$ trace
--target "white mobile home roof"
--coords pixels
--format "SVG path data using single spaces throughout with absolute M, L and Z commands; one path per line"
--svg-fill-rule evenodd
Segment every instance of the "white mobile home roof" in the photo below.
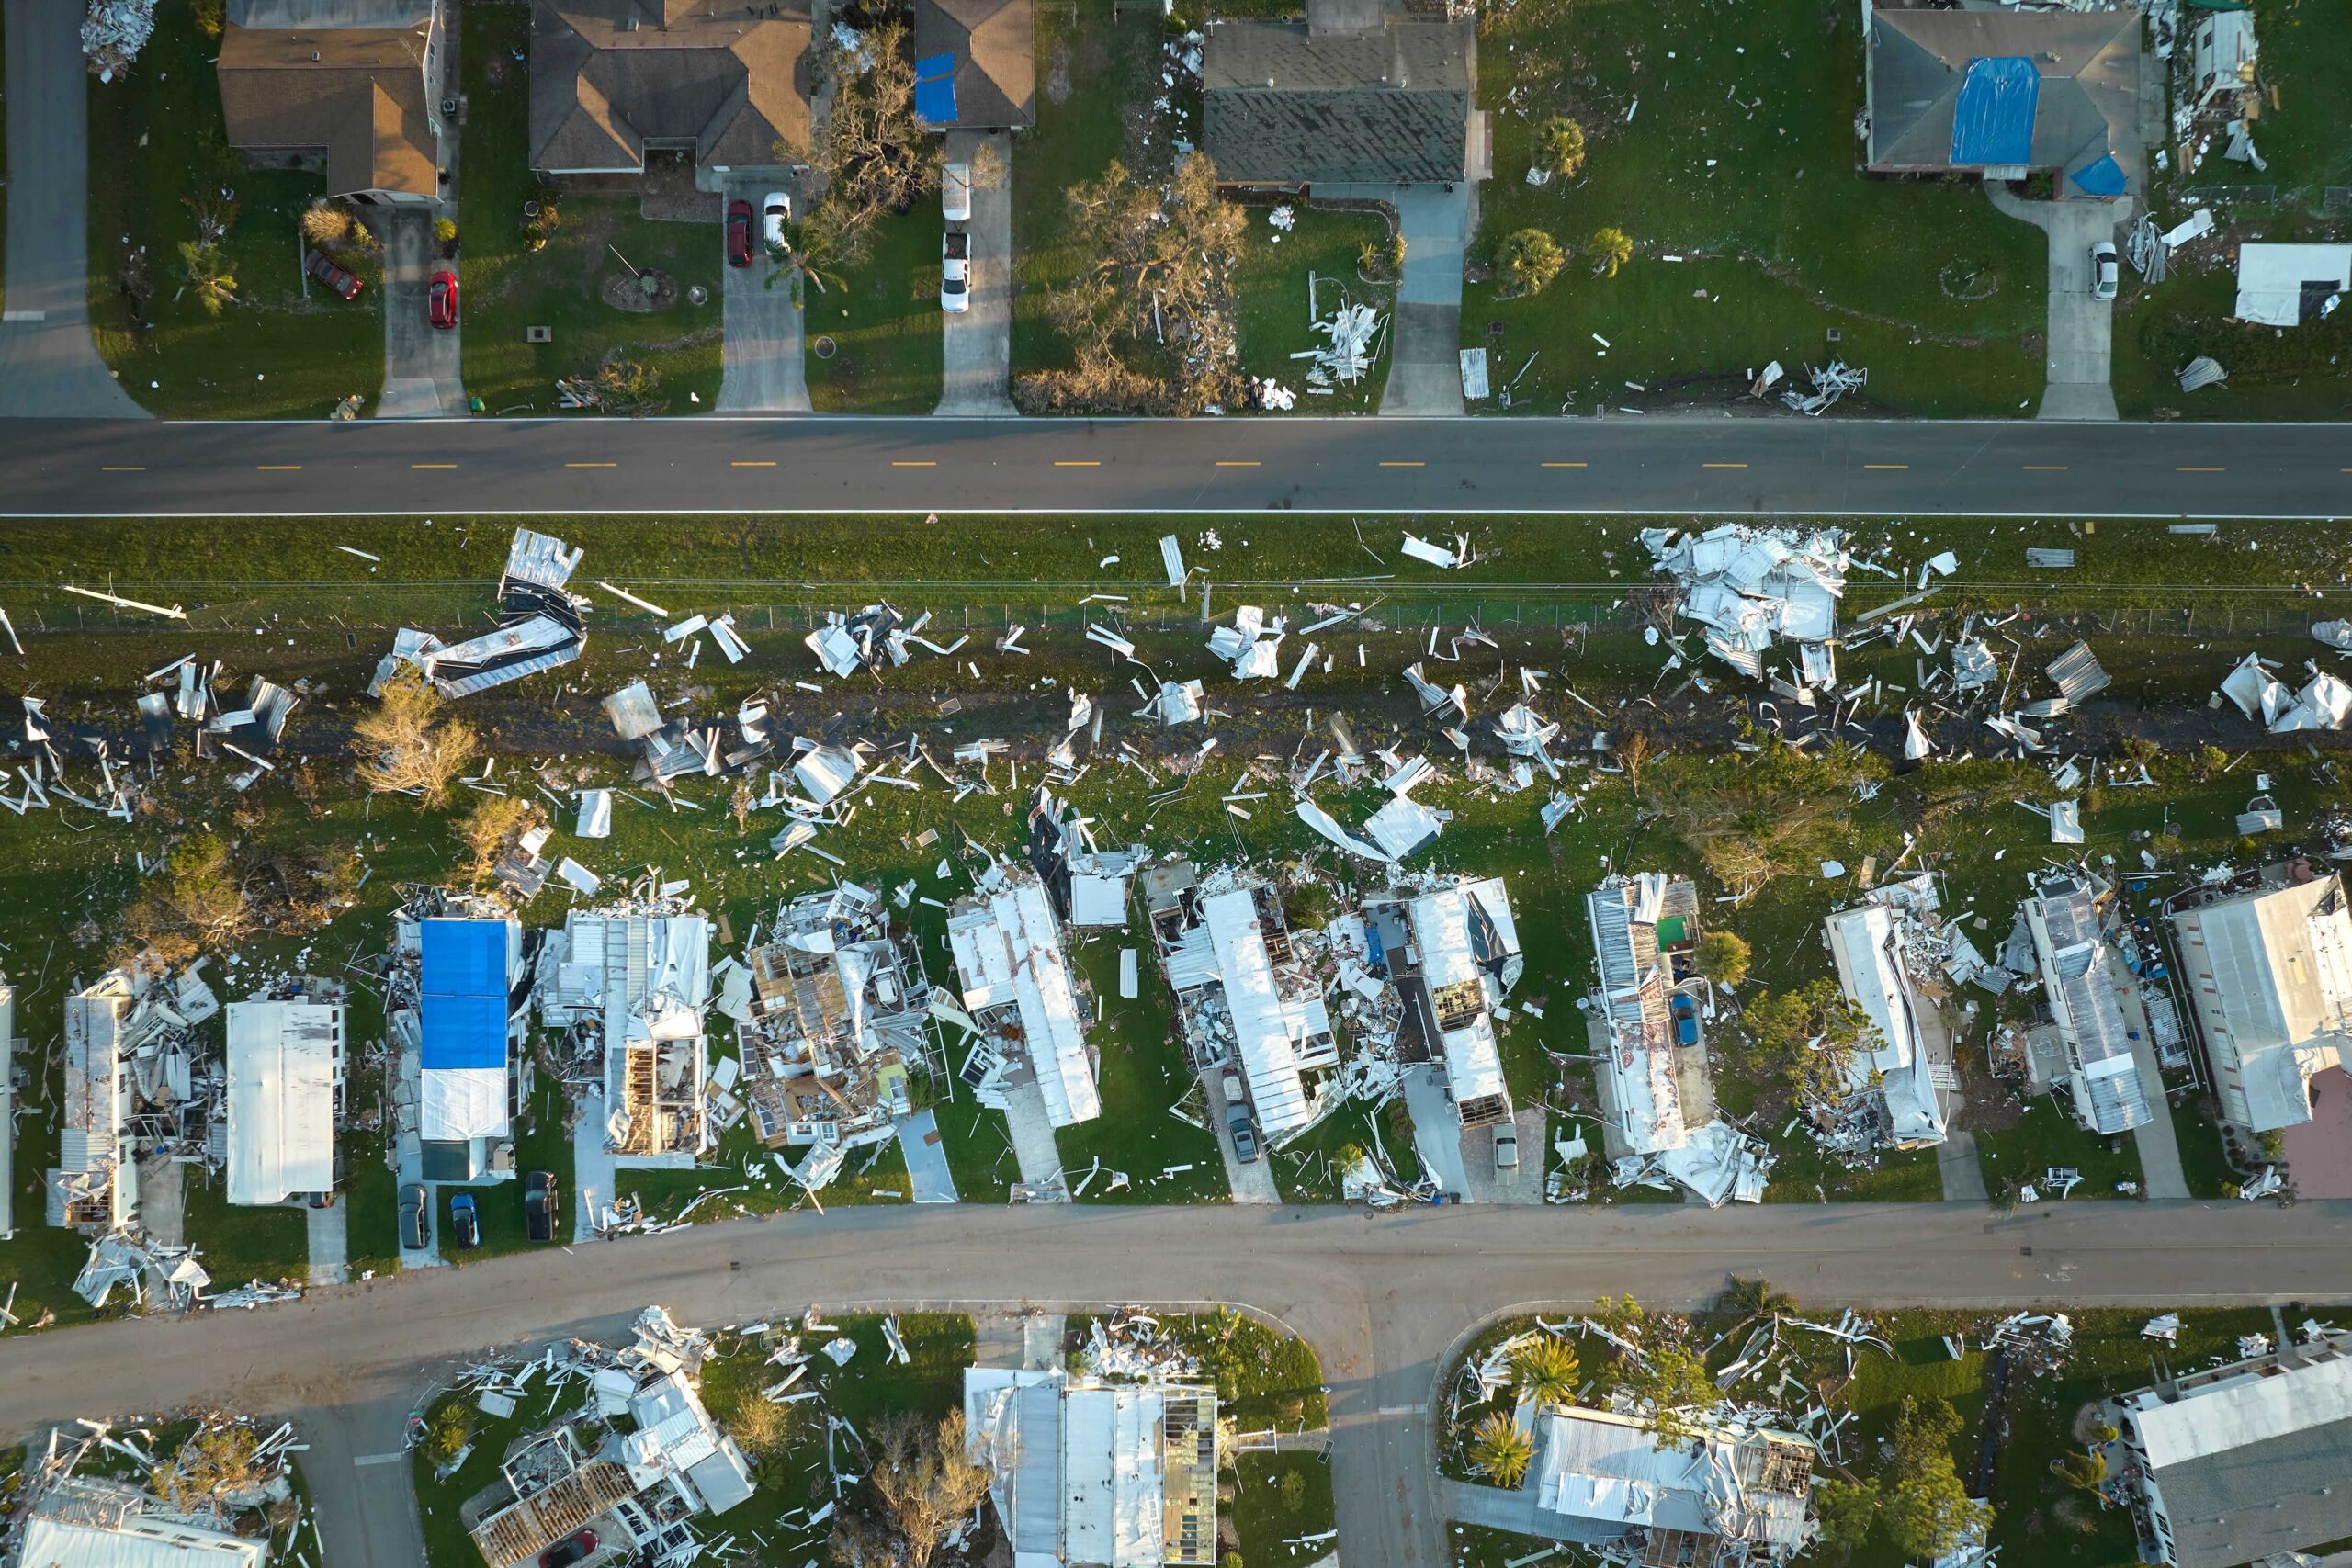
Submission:
M 1588 896 L 1588 908 L 1598 964 L 1609 1048 L 1604 1063 L 1623 1134 L 1634 1153 L 1650 1154 L 1680 1148 L 1689 1137 L 1676 1076 L 1665 979 L 1658 961 L 1654 932 L 1668 879 L 1656 873 L 1631 878 L 1613 876 Z
M 2280 327 L 2294 327 L 2303 320 L 2302 308 L 2306 286 L 2317 286 L 2314 290 L 2344 291 L 2352 282 L 2352 245 L 2247 243 L 2239 246 L 2238 291 L 2233 314 L 2242 321 Z
M 1874 1074 L 1879 1075 L 1895 1143 L 1942 1142 L 1946 1129 L 1917 1026 L 1918 1002 L 1901 958 L 1894 932 L 1896 913 L 1884 904 L 1873 902 L 1828 916 L 1827 927 L 1842 991 L 1868 1017 L 1879 1033 L 1877 1049 L 1855 1053 L 1849 1065 L 1849 1091 L 1867 1089 Z
M 1418 897 L 1408 906 L 1413 934 L 1420 954 L 1423 983 L 1432 992 L 1450 985 L 1476 981 L 1484 987 L 1486 976 L 1474 949 L 1469 904 L 1476 889 L 1487 889 L 1478 905 L 1492 918 L 1497 907 L 1504 912 L 1498 930 L 1509 952 L 1515 947 L 1515 934 L 1509 923 L 1509 903 L 1498 894 L 1499 886 L 1457 884 Z M 1507 1089 L 1488 1011 L 1482 1008 L 1474 1023 L 1445 1032 L 1442 1041 L 1450 1089 L 1458 1106 L 1482 1097 L 1505 1095 Z
M 2267 1131 L 2309 1121 L 2308 1055 L 2338 1050 L 2352 1016 L 2352 920 L 2338 876 L 2330 874 L 2307 883 L 2280 886 L 2211 903 L 2174 917 L 2184 934 L 2183 960 L 2193 974 L 2200 950 L 2211 975 L 2212 992 L 2196 994 L 2208 1032 L 2222 1031 L 2236 1050 L 2254 1130 Z M 2185 939 L 2191 931 L 2203 940 L 2201 950 Z
M 233 1204 L 277 1204 L 295 1195 L 333 1190 L 335 1091 L 344 1009 L 335 1004 L 302 1000 L 232 1001 L 227 1009 L 227 1200 Z
M 238 1537 L 169 1513 L 160 1501 L 119 1483 L 75 1478 L 67 1481 L 37 1506 L 26 1525 L 18 1562 L 30 1568 L 261 1568 L 268 1560 L 267 1542 Z
M 2267 1374 L 2254 1372 L 2184 1391 L 2183 1397 L 2169 1403 L 2153 1398 L 2134 1408 L 2150 1464 L 2156 1470 L 2325 1425 L 2352 1421 L 2352 1358 L 2341 1358 Z
M 1283 1007 L 1250 890 L 1244 888 L 1216 895 L 1203 901 L 1201 917 L 1211 936 L 1250 1099 L 1262 1137 L 1271 1142 L 1313 1119 L 1301 1077 L 1289 1015 Z
M 1086 1050 L 1075 991 L 1046 889 L 1034 874 L 1016 874 L 1014 881 L 949 921 L 948 933 L 967 1010 L 975 1013 L 1010 1004 L 1017 1009 L 1025 1049 L 1043 1094 L 1051 1125 L 1061 1127 L 1093 1120 L 1101 1114 L 1093 1067 Z

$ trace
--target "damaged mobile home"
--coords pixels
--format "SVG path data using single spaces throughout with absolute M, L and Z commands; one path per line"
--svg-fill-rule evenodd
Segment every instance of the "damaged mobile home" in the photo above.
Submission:
M 1406 1066 L 1431 1066 L 1440 1072 L 1462 1128 L 1487 1127 L 1508 1121 L 1513 1115 L 1495 1031 L 1495 1018 L 1525 969 L 1508 889 L 1499 878 L 1475 879 L 1432 875 L 1417 884 L 1391 887 L 1364 900 L 1360 926 L 1366 970 L 1391 982 L 1404 999 L 1410 1027 L 1398 1032 L 1397 1055 Z
M 513 1115 L 526 1088 L 516 1069 L 528 1073 L 530 1056 L 514 1049 L 527 1010 L 523 929 L 492 902 L 426 890 L 395 913 L 393 961 L 386 996 L 387 1028 L 398 1053 L 399 1103 L 404 1115 L 413 1104 L 425 1181 L 464 1181 L 514 1175 Z
M 978 891 L 958 899 L 950 910 L 946 935 L 956 968 L 963 1007 L 977 1032 L 957 1072 L 983 1104 L 1004 1109 L 1014 1096 L 1035 1096 L 1048 1123 L 1056 1129 L 1091 1121 L 1101 1115 L 1095 1048 L 1085 1037 L 1093 1009 L 1083 980 L 1066 956 L 1063 932 L 1042 879 L 1030 867 L 991 865 L 979 878 Z
M 592 1110 L 602 1105 L 605 1149 L 621 1168 L 689 1168 L 717 1142 L 705 1113 L 706 1018 L 710 1000 L 709 919 L 691 909 L 656 876 L 640 897 L 603 910 L 569 910 L 563 928 L 545 933 L 537 956 L 536 989 L 542 1023 L 567 1032 L 572 1058 L 586 1060 Z
M 2352 1030 L 2352 918 L 2341 875 L 2297 860 L 2269 866 L 2223 886 L 2199 890 L 2198 900 L 2169 913 L 2173 942 L 2223 1121 L 2258 1135 L 2312 1121 L 2312 1078 L 2343 1061 L 2343 1040 Z
M 393 650 L 381 660 L 368 692 L 374 695 L 399 665 L 413 666 L 446 698 L 457 698 L 574 662 L 584 649 L 586 601 L 565 589 L 584 551 L 548 536 L 519 528 L 513 538 L 497 592 L 499 628 L 451 646 L 432 633 L 405 627 L 397 634 Z
M 1760 528 L 1729 523 L 1699 535 L 1662 528 L 1645 529 L 1640 536 L 1658 570 L 1672 576 L 1678 591 L 1674 614 L 1702 626 L 1705 649 L 1752 679 L 1767 679 L 1766 659 L 1780 646 L 1794 649 L 1795 676 L 1787 695 L 1836 688 L 1837 615 L 1849 562 L 1839 531 L 1833 529 Z
M 138 1158 L 143 1154 L 208 1154 L 219 1083 L 210 1067 L 199 1063 L 194 1030 L 218 1014 L 220 1004 L 202 976 L 200 960 L 171 983 L 143 961 L 113 970 L 65 998 L 64 1093 L 58 1162 L 46 1175 L 46 1223 L 95 1235 L 127 1227 L 135 1219 L 139 1205 Z
M 299 1197 L 331 1192 L 335 1187 L 334 1137 L 343 1111 L 345 1078 L 345 991 L 339 983 L 309 977 L 250 999 L 228 1004 L 226 1032 L 225 1149 L 228 1202 L 238 1205 L 280 1205 Z
M 1704 1563 L 1727 1568 L 1784 1563 L 1813 1538 L 1808 1512 L 1818 1449 L 1811 1439 L 1792 1432 L 1726 1420 L 1702 1419 L 1688 1438 L 1663 1439 L 1648 1418 L 1570 1404 L 1546 1410 L 1535 1418 L 1536 1456 L 1531 1469 L 1536 1535 L 1591 1549 L 1603 1562 L 1641 1568 Z
M 1202 875 L 1188 861 L 1155 863 L 1143 873 L 1145 905 L 1156 952 L 1174 996 L 1189 1066 L 1204 1079 L 1227 1073 L 1240 1080 L 1259 1137 L 1276 1149 L 1323 1115 L 1322 1077 L 1340 1058 L 1317 967 L 1285 921 L 1279 887 L 1246 869 L 1219 869 Z
M 2135 983 L 2105 929 L 2113 891 L 2082 873 L 2045 877 L 2022 906 L 2051 1011 L 2065 1052 L 2066 1083 L 2076 1121 L 2092 1132 L 2108 1135 L 2131 1130 L 2151 1120 L 2150 1088 L 2142 1079 L 2122 999 L 2130 996 L 2137 1008 Z
M 1214 1387 L 1155 1379 L 1141 1382 L 1072 1377 L 1067 1370 L 1028 1371 L 974 1366 L 965 1372 L 964 1405 L 968 1455 L 990 1473 L 989 1496 L 1014 1562 L 1027 1568 L 1066 1564 L 1126 1568 L 1205 1565 L 1216 1562 L 1216 1393 Z
M 1595 1075 L 1618 1183 L 1671 1181 L 1713 1207 L 1729 1199 L 1760 1201 L 1766 1160 L 1758 1145 L 1713 1115 L 1713 1097 L 1701 1021 L 1702 982 L 1693 968 L 1699 929 L 1696 887 L 1688 880 L 1646 873 L 1609 877 L 1586 898 L 1600 979 L 1588 1026 L 1600 1070 Z
M 837 1151 L 887 1140 L 913 1108 L 910 1071 L 937 1072 L 930 1016 L 932 992 L 915 945 L 892 931 L 881 897 L 852 883 L 792 899 L 776 912 L 770 939 L 747 950 L 745 965 L 729 965 L 718 1005 L 736 1019 L 742 1082 L 738 1090 L 762 1142 L 771 1149 L 803 1144 Z
M 1862 903 L 1827 916 L 1824 931 L 1842 994 L 1870 1021 L 1870 1032 L 1848 1059 L 1844 1098 L 1825 1112 L 1833 1119 L 1838 1145 L 1852 1153 L 1871 1148 L 1911 1149 L 1939 1145 L 1947 1139 L 1946 1096 L 1954 1087 L 1950 1032 L 1942 1017 L 1932 956 L 1942 944 L 1943 923 L 1934 918 L 1940 902 L 1932 877 L 1924 874 L 1873 889 Z

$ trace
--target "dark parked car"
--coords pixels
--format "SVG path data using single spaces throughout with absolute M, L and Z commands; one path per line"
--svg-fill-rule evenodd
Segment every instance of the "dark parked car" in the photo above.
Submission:
M 306 253 L 303 263 L 305 271 L 324 284 L 345 300 L 354 299 L 362 292 L 364 286 L 359 278 L 335 264 L 318 250 L 311 250 Z
M 550 1172 L 532 1170 L 526 1178 L 524 1199 L 528 1237 L 533 1242 L 553 1242 L 554 1235 L 558 1185 Z
M 452 1198 L 450 1206 L 453 1235 L 456 1245 L 459 1249 L 473 1249 L 479 1247 L 481 1241 L 478 1209 L 474 1197 L 469 1193 L 460 1193 Z
M 596 1551 L 599 1541 L 594 1531 L 583 1529 L 548 1548 L 539 1558 L 540 1568 L 569 1568 L 583 1561 Z
M 726 218 L 726 254 L 728 265 L 734 267 L 750 266 L 753 252 L 752 231 L 753 208 L 748 200 L 739 199 L 729 203 Z
M 433 327 L 446 330 L 458 325 L 458 280 L 453 273 L 444 270 L 433 275 L 428 283 L 428 321 Z
M 430 1245 L 428 1190 L 419 1184 L 408 1184 L 400 1190 L 400 1229 L 401 1246 L 411 1250 L 423 1250 Z
M 1229 1073 L 1223 1077 L 1223 1087 L 1227 1100 L 1227 1122 L 1237 1161 L 1244 1165 L 1256 1162 L 1261 1155 L 1259 1140 L 1239 1077 Z

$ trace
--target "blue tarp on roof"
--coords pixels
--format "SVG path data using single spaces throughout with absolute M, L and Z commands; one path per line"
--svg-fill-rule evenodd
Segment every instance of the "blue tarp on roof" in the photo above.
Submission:
M 502 1069 L 507 1065 L 507 1008 L 504 997 L 427 995 L 421 997 L 421 1068 L 425 1071 L 479 1068 Z
M 2115 197 L 2124 194 L 2127 182 L 2124 175 L 2112 154 L 2106 154 L 2071 175 L 2072 183 L 2086 195 L 2096 197 Z
M 485 996 L 496 998 L 503 1007 L 507 992 L 508 923 L 504 920 L 435 919 L 422 922 L 420 989 L 427 996 Z
M 1950 162 L 1964 165 L 2023 165 L 2030 160 L 2040 77 L 2032 61 L 2023 57 L 1973 58 L 1969 64 L 1955 104 Z
M 916 62 L 917 78 L 914 93 L 914 105 L 919 119 L 929 124 L 944 125 L 956 123 L 957 116 L 954 80 L 956 62 L 954 55 L 943 53 L 922 58 Z

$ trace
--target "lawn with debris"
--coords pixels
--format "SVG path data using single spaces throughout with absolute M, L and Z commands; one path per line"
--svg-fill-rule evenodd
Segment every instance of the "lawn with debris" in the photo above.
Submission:
M 1995 209 L 1974 182 L 1869 180 L 1858 173 L 1854 122 L 1864 95 L 1860 12 L 1795 1 L 1679 0 L 1650 6 L 1527 0 L 1491 17 L 1479 40 L 1479 104 L 1493 113 L 1495 177 L 1481 188 L 1474 264 L 1488 263 L 1504 235 L 1541 228 L 1572 254 L 1555 283 L 1535 298 L 1507 301 L 1477 275 L 1464 291 L 1463 346 L 1488 349 L 1490 384 L 1516 381 L 1510 406 L 1521 412 L 1592 413 L 1598 409 L 1745 405 L 1748 378 L 1776 358 L 1794 376 L 1836 358 L 1869 372 L 1868 387 L 1846 399 L 1846 410 L 1941 417 L 2017 417 L 2040 397 L 2046 265 L 2043 236 Z M 1578 122 L 1588 141 L 1583 172 L 1541 187 L 1526 184 L 1536 127 L 1555 113 Z M 1595 276 L 1585 250 L 1604 225 L 1629 236 L 1635 254 L 1614 276 Z

